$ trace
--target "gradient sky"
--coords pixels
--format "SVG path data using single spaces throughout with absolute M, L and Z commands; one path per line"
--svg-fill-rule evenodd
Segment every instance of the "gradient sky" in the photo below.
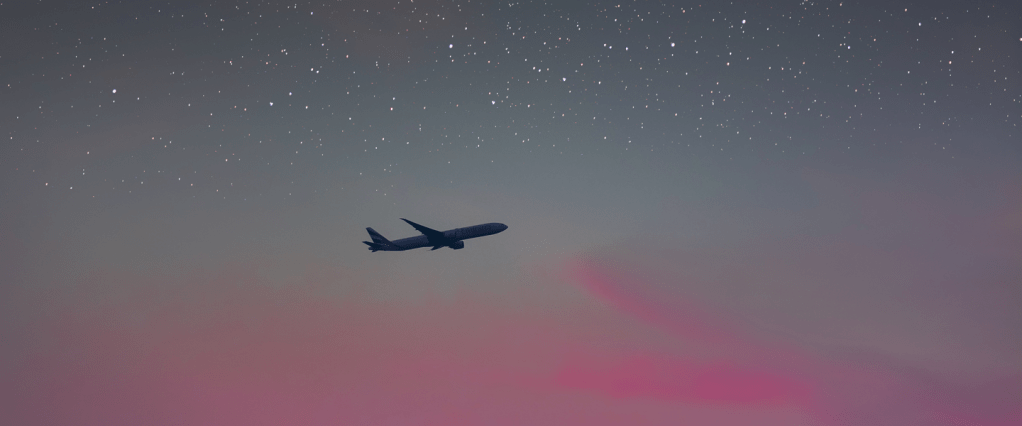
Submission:
M 1014 1 L 592 2 L 570 1 L 324 0 L 315 2 L 223 1 L 1 2 L 0 7 L 0 369 L 0 423 L 26 425 L 625 425 L 1022 425 L 1022 10 Z M 391 239 L 416 235 L 400 216 L 439 229 L 502 221 L 510 229 L 451 250 L 370 253 L 362 243 L 369 225 Z

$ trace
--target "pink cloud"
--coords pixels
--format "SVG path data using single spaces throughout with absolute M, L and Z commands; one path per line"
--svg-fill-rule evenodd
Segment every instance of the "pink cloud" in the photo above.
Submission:
M 716 356 L 708 359 L 639 354 L 608 359 L 579 356 L 559 373 L 557 383 L 562 386 L 589 390 L 617 398 L 649 398 L 674 400 L 689 403 L 723 404 L 738 409 L 762 406 L 792 404 L 816 423 L 827 425 L 862 424 L 881 425 L 999 425 L 1022 424 L 1022 410 L 1004 394 L 1022 396 L 1022 375 L 1011 376 L 993 386 L 975 387 L 948 382 L 931 373 L 905 367 L 894 360 L 881 358 L 863 359 L 833 358 L 783 339 L 767 340 L 761 335 L 743 331 L 742 321 L 700 306 L 695 298 L 684 299 L 659 292 L 648 280 L 624 267 L 607 267 L 591 260 L 568 265 L 568 273 L 581 287 L 612 307 L 668 332 L 681 340 L 698 342 Z
M 765 371 L 751 369 L 725 362 L 710 362 L 650 355 L 634 355 L 607 363 L 592 362 L 581 357 L 572 359 L 571 364 L 559 372 L 555 382 L 562 386 L 597 391 L 618 398 L 648 398 L 670 400 L 699 404 L 726 404 L 746 406 L 759 406 L 782 405 L 806 400 L 810 392 L 805 384 L 791 378 Z

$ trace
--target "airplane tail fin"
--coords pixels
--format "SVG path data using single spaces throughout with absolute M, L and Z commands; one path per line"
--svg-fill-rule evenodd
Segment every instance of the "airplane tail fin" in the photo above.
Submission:
M 364 244 L 368 245 L 370 250 L 374 252 L 379 250 L 398 249 L 390 241 L 374 230 L 370 227 L 366 227 L 367 230 L 372 240 L 372 242 L 363 241 Z
M 367 230 L 370 236 L 374 243 L 379 244 L 390 244 L 390 241 L 388 240 L 372 228 L 367 226 Z

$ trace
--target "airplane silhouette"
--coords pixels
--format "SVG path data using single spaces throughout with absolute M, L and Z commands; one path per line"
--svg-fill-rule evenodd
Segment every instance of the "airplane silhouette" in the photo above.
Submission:
M 456 250 L 464 248 L 463 240 L 496 234 L 509 228 L 508 226 L 500 223 L 489 223 L 443 231 L 438 231 L 418 224 L 403 218 L 400 219 L 404 221 L 423 234 L 422 235 L 391 241 L 387 239 L 370 227 L 366 228 L 373 242 L 363 241 L 372 252 L 381 251 L 403 251 L 412 249 L 432 246 L 431 251 L 446 247 Z

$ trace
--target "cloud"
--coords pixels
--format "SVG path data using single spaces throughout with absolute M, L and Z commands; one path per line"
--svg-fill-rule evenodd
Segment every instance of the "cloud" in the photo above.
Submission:
M 1011 374 L 992 382 L 974 385 L 951 382 L 934 373 L 912 366 L 904 361 L 874 354 L 845 353 L 841 356 L 830 356 L 781 336 L 768 339 L 750 329 L 720 325 L 729 319 L 706 313 L 694 299 L 682 301 L 668 295 L 646 298 L 655 287 L 627 268 L 607 268 L 594 261 L 574 263 L 568 267 L 581 286 L 611 306 L 669 332 L 681 340 L 697 341 L 717 354 L 709 359 L 640 354 L 587 362 L 582 356 L 559 373 L 558 383 L 565 386 L 590 390 L 614 397 L 666 399 L 689 403 L 725 404 L 735 409 L 773 405 L 793 404 L 816 423 L 826 425 L 958 425 L 1010 425 L 1022 420 L 1022 410 L 1014 403 L 1022 393 L 1022 374 Z M 732 318 L 730 324 L 741 324 L 741 319 Z

